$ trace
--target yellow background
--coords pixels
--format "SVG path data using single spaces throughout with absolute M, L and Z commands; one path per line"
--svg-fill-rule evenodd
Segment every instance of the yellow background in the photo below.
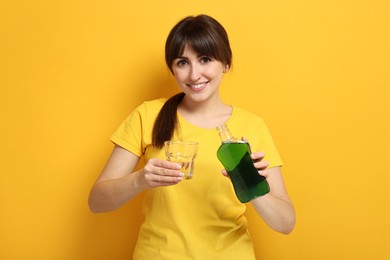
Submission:
M 143 100 L 172 95 L 177 89 L 164 63 L 163 54 L 165 38 L 172 26 L 182 17 L 192 14 L 207 13 L 218 19 L 228 30 L 234 55 L 233 70 L 225 78 L 221 88 L 225 100 L 257 113 L 266 120 L 285 163 L 283 170 L 288 188 L 297 210 L 297 227 L 289 237 L 273 232 L 256 216 L 252 208 L 247 210 L 258 259 L 390 259 L 390 180 L 389 153 L 390 97 L 389 66 L 389 1 L 338 0 L 216 1 L 193 0 L 145 1 L 114 0 L 110 1 L 83 0 L 51 1 L 3 0 L 0 4 L 0 87 L 1 134 L 0 193 L 0 259 L 59 259 L 130 259 L 142 217 L 139 208 L 141 196 L 116 212 L 95 215 L 89 212 L 87 202 L 89 190 L 113 148 L 108 137 L 129 112 Z

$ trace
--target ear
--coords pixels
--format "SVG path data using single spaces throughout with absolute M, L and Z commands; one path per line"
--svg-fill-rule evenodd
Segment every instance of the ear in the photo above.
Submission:
M 230 67 L 227 63 L 227 66 L 226 64 L 223 70 L 224 73 L 228 72 L 230 68 Z

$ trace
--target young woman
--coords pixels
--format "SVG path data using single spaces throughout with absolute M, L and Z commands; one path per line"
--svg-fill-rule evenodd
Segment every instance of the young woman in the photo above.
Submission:
M 227 176 L 216 156 L 216 152 L 221 142 L 216 130 L 217 126 L 225 123 L 236 136 L 245 136 L 251 145 L 252 151 L 256 151 L 251 155 L 260 174 L 265 176 L 270 186 L 270 192 L 250 202 L 264 221 L 274 230 L 287 234 L 291 232 L 295 223 L 295 212 L 285 187 L 280 168 L 282 162 L 274 145 L 266 126 L 261 118 L 254 114 L 223 102 L 220 95 L 220 86 L 223 74 L 230 70 L 232 62 L 232 55 L 227 34 L 219 22 L 207 15 L 185 17 L 171 31 L 166 42 L 165 52 L 166 62 L 174 77 L 181 92 L 169 99 L 161 99 L 145 102 L 135 109 L 110 138 L 115 145 L 112 154 L 90 193 L 89 205 L 92 212 L 104 212 L 117 209 L 143 191 L 147 192 L 143 207 L 145 220 L 141 227 L 133 259 L 151 260 L 160 259 L 256 259 L 244 214 L 246 207 L 236 197 L 230 180 Z M 183 180 L 180 165 L 166 160 L 162 143 L 167 140 L 180 140 L 195 141 L 199 143 L 198 155 L 195 161 L 194 177 L 190 180 Z M 135 168 L 142 157 L 144 166 L 135 172 Z

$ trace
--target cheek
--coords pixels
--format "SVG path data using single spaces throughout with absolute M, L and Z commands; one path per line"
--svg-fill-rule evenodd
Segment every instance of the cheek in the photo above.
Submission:
M 182 73 L 176 73 L 172 76 L 174 76 L 176 83 L 179 87 L 182 87 L 183 83 L 184 85 L 186 81 L 185 75 Z
M 217 70 L 213 70 L 208 73 L 208 74 L 210 78 L 215 78 L 213 79 L 218 80 L 222 79 L 223 74 L 222 71 Z
M 217 78 L 222 77 L 223 72 L 223 68 L 220 66 L 214 66 L 209 68 L 204 72 L 204 73 L 214 78 Z
M 183 75 L 181 74 L 174 74 L 174 79 L 175 77 L 176 82 L 178 82 L 178 83 L 183 81 L 184 79 Z
M 176 81 L 180 81 L 184 79 L 185 79 L 186 75 L 185 71 L 183 70 L 176 70 L 178 69 L 174 70 L 176 69 L 172 70 L 172 73 L 176 80 Z

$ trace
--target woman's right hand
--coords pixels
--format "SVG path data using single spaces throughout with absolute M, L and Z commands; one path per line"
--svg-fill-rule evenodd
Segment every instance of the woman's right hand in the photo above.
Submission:
M 148 189 L 163 186 L 167 186 L 174 185 L 180 182 L 183 178 L 184 174 L 180 172 L 181 167 L 180 164 L 160 159 L 156 158 L 151 158 L 153 159 L 149 159 L 145 166 L 138 172 L 138 185 L 144 189 Z

